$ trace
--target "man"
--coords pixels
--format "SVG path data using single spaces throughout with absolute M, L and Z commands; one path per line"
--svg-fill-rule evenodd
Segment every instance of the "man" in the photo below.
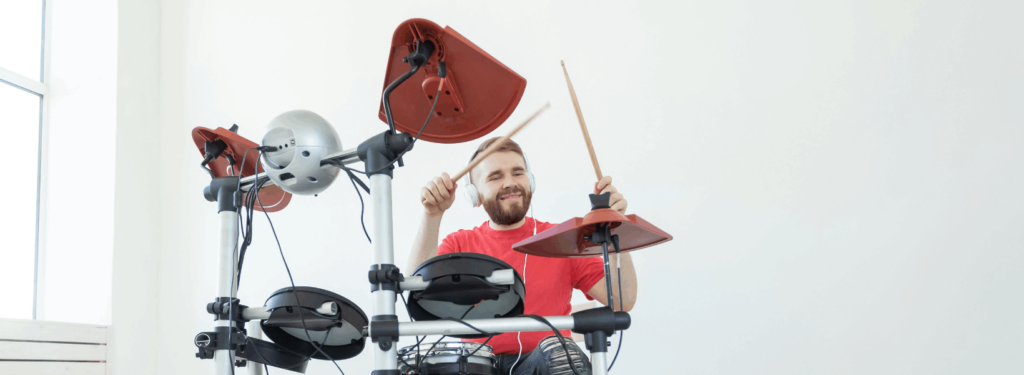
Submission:
M 587 297 L 608 305 L 602 258 L 595 257 L 571 259 L 530 256 L 513 251 L 511 245 L 556 225 L 526 217 L 532 198 L 527 162 L 519 145 L 509 140 L 470 171 L 469 182 L 479 191 L 479 199 L 491 220 L 475 228 L 451 233 L 438 245 L 440 223 L 443 213 L 454 203 L 457 184 L 446 173 L 428 182 L 421 192 L 421 202 L 424 208 L 424 216 L 417 234 L 406 270 L 410 272 L 429 258 L 442 254 L 457 252 L 475 252 L 498 258 L 512 266 L 524 279 L 526 288 L 525 313 L 546 316 L 565 316 L 571 312 L 570 300 L 573 288 L 583 291 Z M 488 344 L 495 348 L 500 374 L 573 374 L 559 339 L 548 332 L 513 332 L 496 335 Z M 635 305 L 637 281 L 630 255 L 621 254 L 623 307 L 627 312 Z M 622 213 L 626 212 L 627 202 L 611 183 L 611 176 L 606 176 L 595 185 L 595 194 L 611 192 L 610 207 Z M 590 373 L 590 365 L 577 345 L 567 341 L 575 367 L 582 372 Z M 493 138 L 482 143 L 473 155 L 473 159 L 499 138 Z M 618 280 L 613 267 L 612 280 L 618 310 Z M 562 331 L 563 336 L 570 337 L 569 331 Z M 613 253 L 610 264 L 617 262 Z

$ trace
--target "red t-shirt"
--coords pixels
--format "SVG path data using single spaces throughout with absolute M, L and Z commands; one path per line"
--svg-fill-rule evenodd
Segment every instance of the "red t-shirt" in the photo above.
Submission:
M 527 217 L 526 223 L 517 229 L 502 231 L 492 229 L 487 222 L 470 230 L 460 230 L 447 236 L 438 247 L 438 254 L 465 252 L 479 253 L 497 258 L 511 265 L 525 280 L 525 314 L 533 314 L 543 316 L 564 316 L 572 312 L 570 303 L 573 287 L 586 293 L 599 281 L 604 277 L 603 263 L 601 259 L 596 257 L 580 258 L 552 258 L 537 256 L 525 258 L 525 254 L 512 250 L 512 245 L 533 235 L 535 219 Z M 515 354 L 520 350 L 516 332 L 495 335 L 488 343 L 498 354 Z M 553 334 L 550 330 L 536 332 L 521 332 L 523 353 L 533 351 L 542 339 Z M 537 221 L 537 234 L 554 226 L 555 224 Z M 462 341 L 482 342 L 486 339 L 467 339 Z M 570 331 L 561 331 L 564 336 L 569 337 Z M 524 258 L 527 267 L 524 273 Z

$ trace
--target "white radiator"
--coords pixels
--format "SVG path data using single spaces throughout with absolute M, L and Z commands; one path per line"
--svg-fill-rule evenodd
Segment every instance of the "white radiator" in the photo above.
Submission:
M 106 371 L 107 344 L 108 338 L 107 326 L 27 320 L 0 319 L 0 374 L 67 375 L 104 375 Z

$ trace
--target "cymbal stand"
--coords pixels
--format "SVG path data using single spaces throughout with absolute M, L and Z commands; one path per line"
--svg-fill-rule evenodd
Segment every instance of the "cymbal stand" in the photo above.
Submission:
M 239 177 L 219 177 L 212 180 L 209 186 L 204 189 L 204 195 L 208 201 L 217 203 L 220 220 L 218 282 L 218 296 L 213 303 L 207 304 L 207 312 L 215 316 L 216 326 L 215 331 L 198 333 L 194 340 L 198 350 L 197 357 L 201 359 L 214 359 L 217 375 L 232 375 L 234 366 L 232 354 L 245 344 L 245 330 L 240 328 L 243 324 L 242 311 L 245 307 L 239 304 L 239 300 L 234 297 L 237 290 L 235 275 L 237 265 L 235 257 L 238 248 L 239 216 L 234 203 L 234 196 L 237 191 Z
M 611 311 L 615 312 L 615 295 L 613 291 L 609 255 L 609 243 L 613 244 L 618 260 L 619 252 L 619 236 L 611 234 L 611 222 L 593 224 L 595 228 L 594 233 L 583 238 L 594 244 L 600 244 L 602 248 L 602 254 L 605 277 L 606 297 Z M 595 374 L 606 373 L 608 368 L 607 353 L 610 343 L 607 338 L 614 334 L 614 330 L 606 328 L 585 333 L 585 345 L 591 353 L 591 359 Z M 593 210 L 605 208 L 609 208 L 610 193 L 599 194 L 591 194 L 590 198 Z M 625 315 L 620 288 L 619 312 Z M 621 278 L 621 261 L 617 261 L 617 268 Z

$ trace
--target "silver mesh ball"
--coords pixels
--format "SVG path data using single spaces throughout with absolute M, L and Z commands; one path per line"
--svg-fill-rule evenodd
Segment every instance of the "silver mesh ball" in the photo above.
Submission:
M 339 172 L 339 168 L 332 166 L 320 166 L 320 163 L 326 156 L 342 151 L 341 141 L 333 128 L 325 119 L 313 112 L 305 110 L 293 110 L 277 116 L 269 123 L 267 132 L 262 141 L 262 145 L 278 147 L 277 151 L 264 153 L 262 164 L 270 179 L 287 192 L 298 195 L 309 195 L 321 193 L 334 181 Z

